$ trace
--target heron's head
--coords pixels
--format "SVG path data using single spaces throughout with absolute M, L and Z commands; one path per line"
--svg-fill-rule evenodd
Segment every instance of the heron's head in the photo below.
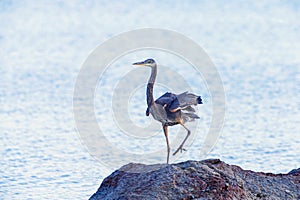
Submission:
M 147 60 L 140 62 L 133 63 L 133 65 L 138 66 L 142 66 L 155 67 L 156 66 L 156 62 L 152 59 L 147 59 Z

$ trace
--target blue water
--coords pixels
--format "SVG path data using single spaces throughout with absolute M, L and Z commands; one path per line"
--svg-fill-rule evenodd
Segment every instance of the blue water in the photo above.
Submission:
M 86 199 L 96 191 L 103 178 L 113 172 L 91 156 L 81 141 L 76 129 L 73 113 L 73 94 L 76 80 L 81 65 L 94 48 L 112 36 L 125 31 L 143 27 L 151 27 L 166 28 L 181 32 L 194 40 L 204 48 L 216 65 L 224 85 L 226 100 L 226 115 L 222 134 L 207 158 L 219 158 L 230 164 L 236 164 L 245 169 L 277 173 L 285 173 L 295 168 L 299 168 L 300 162 L 299 92 L 300 51 L 299 40 L 300 28 L 299 3 L 274 2 L 271 6 L 260 2 L 250 7 L 233 2 L 225 6 L 220 2 L 212 3 L 210 1 L 164 4 L 155 1 L 146 6 L 141 3 L 134 4 L 127 2 L 120 4 L 103 1 L 85 3 L 81 1 L 73 2 L 50 1 L 41 3 L 34 1 L 1 1 L 0 6 L 0 123 L 0 199 Z M 199 158 L 198 150 L 203 142 L 203 136 L 199 136 L 199 141 L 195 140 L 190 148 L 179 161 Z M 134 114 L 142 113 L 138 117 L 144 116 L 145 104 L 143 97 L 133 97 L 140 103 L 136 106 L 130 105 Z M 150 148 L 165 148 L 163 134 L 156 139 L 162 142 Z M 167 65 L 173 61 L 162 58 L 158 61 Z M 158 162 L 165 162 L 165 156 L 154 158 Z M 202 115 L 204 129 L 210 124 L 204 124 L 207 117 Z M 193 80 L 189 84 L 197 86 L 197 80 Z M 201 114 L 206 113 L 205 108 L 198 110 Z M 138 122 L 141 126 L 148 118 Z M 140 148 L 144 143 L 139 143 L 136 148 Z M 209 94 L 205 101 L 209 105 Z M 123 144 L 122 140 L 114 142 Z M 116 78 L 120 75 L 115 71 Z

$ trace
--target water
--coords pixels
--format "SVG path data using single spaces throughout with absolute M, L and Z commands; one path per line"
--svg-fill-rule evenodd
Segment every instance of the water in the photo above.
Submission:
M 212 158 L 219 158 L 228 163 L 239 165 L 245 169 L 277 173 L 285 173 L 300 166 L 299 111 L 299 72 L 300 68 L 299 23 L 299 3 L 275 2 L 271 5 L 260 3 L 250 6 L 232 3 L 225 6 L 220 2 L 215 4 L 208 1 L 197 3 L 174 4 L 171 10 L 168 3 L 154 2 L 146 6 L 137 3 L 133 10 L 130 2 L 120 4 L 108 2 L 48 2 L 40 3 L 28 1 L 20 2 L 0 1 L 0 79 L 1 83 L 0 92 L 0 142 L 0 199 L 86 199 L 94 193 L 103 179 L 112 171 L 93 158 L 82 144 L 76 129 L 73 113 L 73 95 L 75 83 L 81 64 L 95 47 L 112 36 L 122 32 L 142 27 L 163 27 L 178 31 L 190 37 L 203 47 L 215 63 L 223 81 L 226 95 L 226 116 L 222 134 L 214 148 L 207 157 Z M 203 136 L 199 135 L 184 156 L 177 161 L 199 158 L 198 150 L 202 145 Z M 139 103 L 132 112 L 136 114 L 141 110 L 139 125 L 144 124 L 148 118 L 143 118 L 145 110 L 144 97 L 134 96 L 132 101 Z M 153 147 L 147 147 L 147 142 L 136 144 L 136 148 L 143 148 L 150 151 L 156 148 L 165 148 L 163 134 L 157 136 Z M 163 56 L 158 61 L 167 65 L 173 61 Z M 205 119 L 210 116 L 203 115 L 203 128 L 209 126 Z M 206 113 L 205 103 L 199 110 L 201 114 Z M 205 95 L 206 105 L 210 105 L 209 95 Z M 164 157 L 155 158 L 159 162 L 164 162 Z M 199 81 L 191 81 L 191 85 L 197 85 Z M 120 145 L 124 143 L 126 149 L 126 142 L 119 140 Z M 145 9 L 154 13 L 144 13 Z

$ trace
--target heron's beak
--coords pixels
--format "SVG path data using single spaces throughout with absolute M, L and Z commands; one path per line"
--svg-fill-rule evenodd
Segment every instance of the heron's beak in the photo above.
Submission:
M 132 65 L 139 66 L 145 66 L 145 62 L 143 61 L 141 62 L 137 62 L 132 64 Z

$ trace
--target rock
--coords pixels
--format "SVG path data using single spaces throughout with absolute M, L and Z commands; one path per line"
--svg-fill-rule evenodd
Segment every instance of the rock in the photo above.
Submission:
M 195 199 L 201 200 L 210 199 L 230 200 L 235 199 L 300 199 L 300 168 L 292 171 L 287 174 L 277 174 L 257 172 L 246 170 L 234 165 L 229 165 L 217 159 L 212 159 L 201 161 L 188 161 L 176 164 L 165 164 L 147 165 L 130 163 L 115 171 L 111 175 L 104 179 L 100 187 L 96 193 L 91 196 L 90 200 L 121 199 L 119 200 L 134 199 L 146 199 L 144 200 L 159 199 L 163 200 L 172 199 L 180 199 L 184 200 Z

